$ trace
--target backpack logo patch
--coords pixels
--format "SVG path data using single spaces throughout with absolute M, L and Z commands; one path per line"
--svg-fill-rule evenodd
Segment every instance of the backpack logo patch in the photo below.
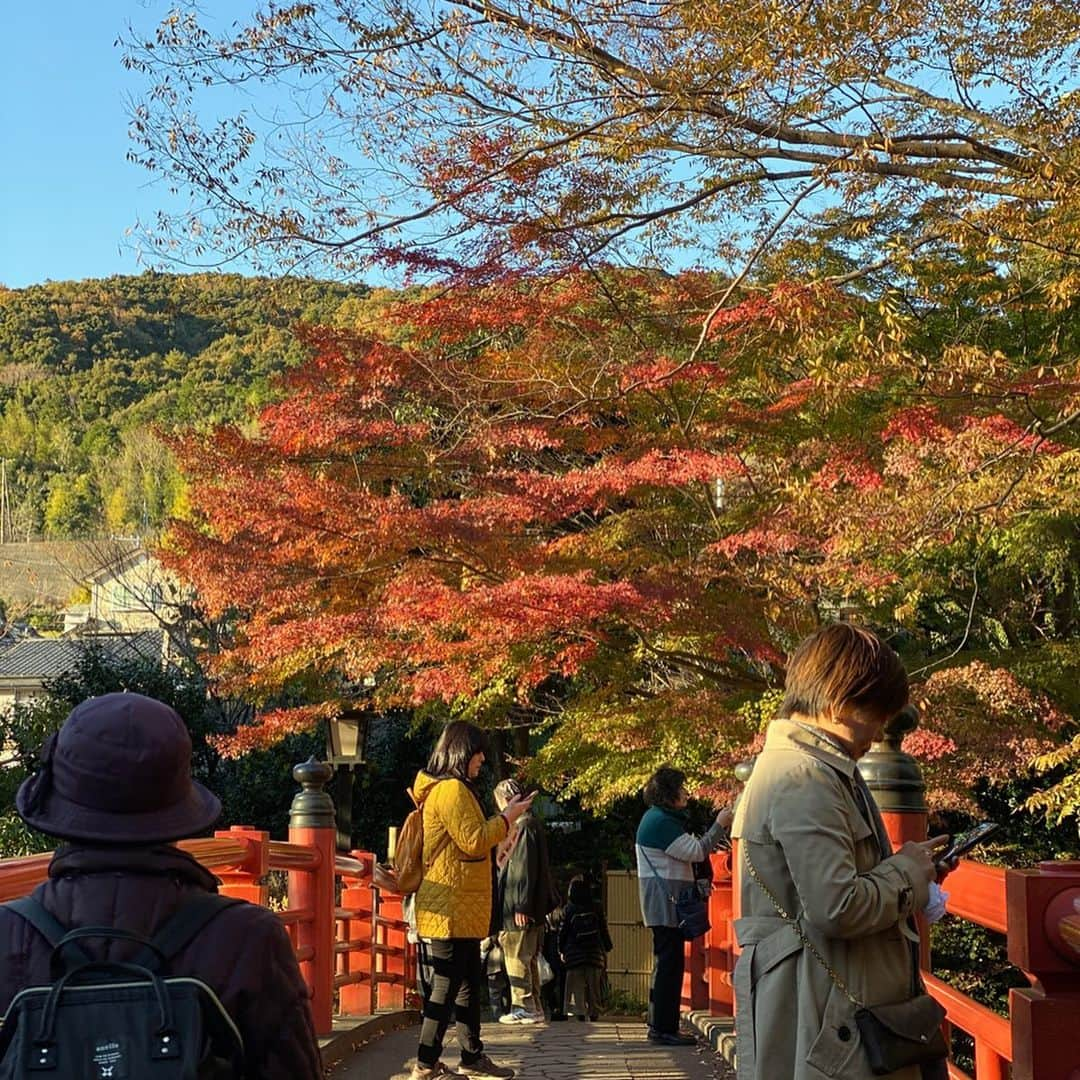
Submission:
M 126 1040 L 116 1037 L 97 1037 L 90 1042 L 90 1059 L 93 1069 L 92 1076 L 97 1080 L 121 1080 L 129 1076 L 128 1064 L 129 1054 Z

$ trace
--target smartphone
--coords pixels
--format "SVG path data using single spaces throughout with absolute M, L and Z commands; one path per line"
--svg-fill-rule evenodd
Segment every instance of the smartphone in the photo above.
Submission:
M 949 848 L 936 859 L 937 863 L 947 863 L 966 854 L 1001 828 L 1000 823 L 987 821 L 979 824 L 969 831 L 954 838 Z

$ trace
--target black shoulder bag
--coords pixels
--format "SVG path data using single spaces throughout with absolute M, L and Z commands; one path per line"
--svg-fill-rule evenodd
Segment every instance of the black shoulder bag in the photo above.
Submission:
M 792 927 L 804 946 L 824 968 L 834 984 L 855 1008 L 854 1018 L 873 1074 L 881 1077 L 912 1065 L 929 1065 L 947 1058 L 947 1046 L 941 1026 L 946 1016 L 944 1008 L 922 988 L 908 1000 L 885 1005 L 868 1006 L 857 999 L 805 934 L 797 920 L 788 914 L 760 878 L 750 859 L 745 841 L 742 846 L 745 863 L 754 882 L 767 896 L 780 917 Z M 916 972 L 915 980 L 922 987 Z
M 707 901 L 702 897 L 695 880 L 690 886 L 681 890 L 678 897 L 669 893 L 668 899 L 674 906 L 677 925 L 686 941 L 692 941 L 706 934 L 710 928 Z M 641 851 L 657 880 L 663 882 L 654 865 L 642 846 Z

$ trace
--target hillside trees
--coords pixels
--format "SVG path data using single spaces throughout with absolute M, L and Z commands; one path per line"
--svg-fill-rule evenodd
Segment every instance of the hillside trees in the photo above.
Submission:
M 302 358 L 301 350 L 289 328 L 297 318 L 332 320 L 346 299 L 362 304 L 367 289 L 299 279 L 244 279 L 234 275 L 171 275 L 148 273 L 137 277 L 47 284 L 20 290 L 0 289 L 0 456 L 5 462 L 7 516 L 0 534 L 7 539 L 144 534 L 155 530 L 181 505 L 181 481 L 154 429 L 239 419 L 254 405 L 269 400 L 269 378 Z
M 533 769 L 594 806 L 633 791 L 656 762 L 673 759 L 718 791 L 760 735 L 762 694 L 775 686 L 785 651 L 816 621 L 847 610 L 884 625 L 917 669 L 928 723 L 913 739 L 940 792 L 955 802 L 979 775 L 1006 780 L 1068 731 L 1069 717 L 1010 670 L 1011 653 L 1075 636 L 1077 448 L 1070 426 L 1048 435 L 1031 429 L 1031 411 L 1054 411 L 1071 390 L 1058 369 L 986 358 L 973 349 L 936 366 L 914 351 L 896 313 L 830 287 L 778 283 L 719 309 L 729 284 L 708 274 L 663 275 L 610 270 L 539 281 L 512 275 L 486 285 L 389 304 L 375 333 L 315 327 L 302 332 L 315 358 L 288 375 L 286 393 L 247 435 L 229 426 L 173 444 L 191 485 L 193 514 L 167 537 L 165 557 L 196 585 L 211 614 L 236 613 L 238 637 L 216 669 L 227 691 L 267 700 L 292 687 L 298 706 L 268 709 L 230 741 L 233 753 L 268 744 L 349 704 L 459 715 L 495 726 L 533 725 L 551 729 Z M 942 660 L 976 649 L 975 661 L 938 670 Z

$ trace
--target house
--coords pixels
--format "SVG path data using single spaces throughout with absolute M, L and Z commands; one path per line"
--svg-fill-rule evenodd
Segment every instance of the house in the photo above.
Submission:
M 30 590 L 37 604 L 51 598 L 54 607 L 63 609 L 63 633 L 57 637 L 42 637 L 16 641 L 0 651 L 0 710 L 13 703 L 43 695 L 46 682 L 76 667 L 78 659 L 89 648 L 97 648 L 116 659 L 170 661 L 170 626 L 177 621 L 184 605 L 190 602 L 191 592 L 139 545 L 129 541 L 110 541 L 77 545 L 0 545 L 0 590 L 9 589 L 9 595 L 25 600 Z
M 0 650 L 10 647 L 25 639 L 40 637 L 40 633 L 25 621 L 12 620 L 0 623 Z
M 28 638 L 0 652 L 0 712 L 15 703 L 24 702 L 44 695 L 46 682 L 73 669 L 88 649 L 98 649 L 110 658 L 121 661 L 161 662 L 168 659 L 168 636 L 162 629 L 125 633 L 89 633 L 50 638 Z
M 86 622 L 93 626 L 113 631 L 132 632 L 158 628 L 177 621 L 182 604 L 189 601 L 192 593 L 143 548 L 116 552 L 111 559 L 91 572 L 86 579 L 90 589 L 90 599 L 86 609 Z M 73 605 L 80 614 L 83 605 Z

